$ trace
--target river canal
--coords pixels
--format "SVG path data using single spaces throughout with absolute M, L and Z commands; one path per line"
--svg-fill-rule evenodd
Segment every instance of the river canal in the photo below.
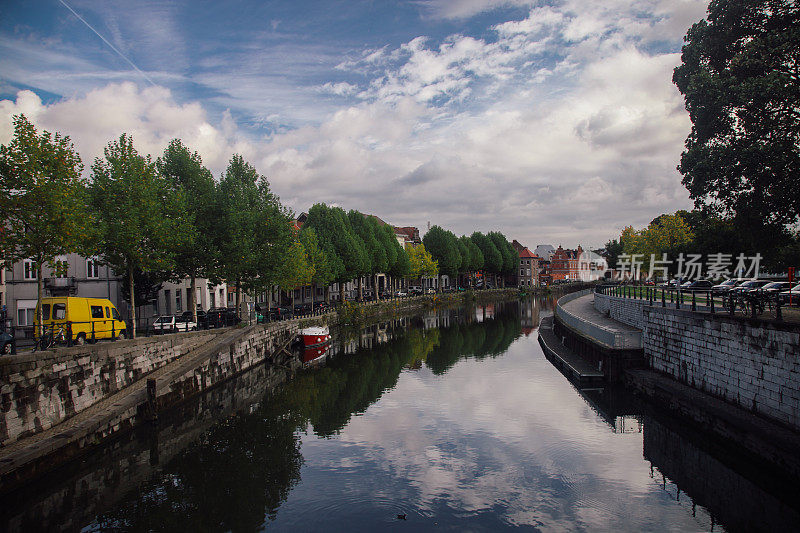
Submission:
M 258 368 L 164 416 L 156 430 L 144 428 L 16 493 L 4 502 L 0 523 L 2 531 L 68 530 L 247 531 L 497 531 L 501 530 L 682 531 L 791 530 L 799 525 L 797 489 L 722 443 L 708 437 L 618 389 L 578 390 L 545 358 L 537 341 L 535 326 L 552 303 L 533 299 L 484 307 L 442 310 L 378 325 L 339 338 L 321 363 L 313 364 L 283 384 L 284 371 Z

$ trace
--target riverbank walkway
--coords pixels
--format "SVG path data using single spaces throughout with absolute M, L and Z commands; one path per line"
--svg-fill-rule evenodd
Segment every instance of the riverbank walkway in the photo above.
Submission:
M 568 326 L 599 344 L 611 349 L 638 349 L 642 347 L 641 330 L 613 319 L 594 308 L 594 294 L 590 293 L 568 301 L 560 305 L 562 312 L 558 317 Z

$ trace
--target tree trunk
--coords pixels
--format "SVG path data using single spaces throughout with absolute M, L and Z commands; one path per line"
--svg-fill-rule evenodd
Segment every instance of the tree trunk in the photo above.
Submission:
M 238 313 L 240 308 L 241 298 L 241 293 L 240 282 L 238 279 L 235 286 L 235 302 L 236 312 Z
M 196 289 L 196 277 L 192 275 L 190 284 L 191 290 L 191 295 L 190 302 L 192 313 L 192 321 L 197 325 L 197 312 Z
M 312 282 L 311 287 L 311 309 L 313 315 L 314 310 L 315 298 L 316 284 Z
M 131 305 L 131 313 L 130 338 L 135 339 L 136 337 L 136 313 L 134 285 L 134 278 L 133 269 L 129 267 L 128 275 L 129 273 L 129 286 Z
M 341 306 L 344 302 L 344 283 L 340 281 L 339 286 L 340 300 L 340 304 Z
M 43 285 L 42 268 L 42 264 L 40 261 L 37 265 L 37 315 L 36 319 L 38 323 L 39 333 L 40 340 L 44 332 L 43 325 L 43 318 L 42 301 Z
M 357 285 L 358 289 L 358 301 L 361 302 L 363 301 L 363 293 L 362 278 L 363 277 L 359 276 Z

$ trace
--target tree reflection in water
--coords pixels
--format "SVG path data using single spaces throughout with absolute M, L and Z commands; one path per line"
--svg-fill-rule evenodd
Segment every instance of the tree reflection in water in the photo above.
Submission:
M 294 485 L 299 482 L 303 458 L 300 452 L 300 432 L 310 427 L 319 437 L 332 437 L 347 425 L 353 415 L 363 412 L 396 384 L 402 370 L 420 368 L 423 362 L 436 374 L 443 374 L 462 357 L 494 357 L 502 353 L 522 333 L 516 303 L 498 307 L 493 318 L 477 324 L 474 310 L 447 309 L 436 311 L 436 324 L 450 324 L 442 328 L 415 327 L 399 326 L 380 338 L 385 342 L 351 355 L 342 352 L 328 360 L 324 366 L 299 372 L 292 380 L 265 397 L 252 412 L 238 414 L 221 420 L 198 439 L 176 455 L 135 494 L 114 509 L 99 516 L 89 529 L 180 530 L 255 530 L 274 517 Z

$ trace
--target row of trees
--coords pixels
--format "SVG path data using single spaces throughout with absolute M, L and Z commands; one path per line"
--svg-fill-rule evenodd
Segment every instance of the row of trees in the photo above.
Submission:
M 517 267 L 518 255 L 505 236 L 499 232 L 490 232 L 486 234 L 475 232 L 469 237 L 465 236 L 457 237 L 450 231 L 434 225 L 424 236 L 423 243 L 426 249 L 437 262 L 441 273 L 455 279 L 464 276 L 469 284 L 473 274 L 480 271 L 494 275 L 496 287 L 498 275 L 502 281 L 504 275 L 513 275 Z
M 199 157 L 176 138 L 156 160 L 138 153 L 129 134 L 109 143 L 91 167 L 91 180 L 83 176 L 84 165 L 67 136 L 38 131 L 24 115 L 14 117 L 15 135 L 9 144 L 0 146 L 0 216 L 3 240 L 0 244 L 3 258 L 9 262 L 31 259 L 37 272 L 42 297 L 42 266 L 55 266 L 56 257 L 73 252 L 98 257 L 126 280 L 128 297 L 132 300 L 131 319 L 135 325 L 136 284 L 153 285 L 168 279 L 191 279 L 189 308 L 196 312 L 196 284 L 199 277 L 235 285 L 237 308 L 243 291 L 252 294 L 307 285 L 328 287 L 333 282 L 339 283 L 341 300 L 345 283 L 356 278 L 361 298 L 361 280 L 382 272 L 395 279 L 439 276 L 440 271 L 453 277 L 481 270 L 496 274 L 514 272 L 516 255 L 502 233 L 476 234 L 459 237 L 434 225 L 425 237 L 424 244 L 405 250 L 397 241 L 393 228 L 359 212 L 320 204 L 313 205 L 301 230 L 297 231 L 292 212 L 280 203 L 265 177 L 239 155 L 233 156 L 218 182 Z

